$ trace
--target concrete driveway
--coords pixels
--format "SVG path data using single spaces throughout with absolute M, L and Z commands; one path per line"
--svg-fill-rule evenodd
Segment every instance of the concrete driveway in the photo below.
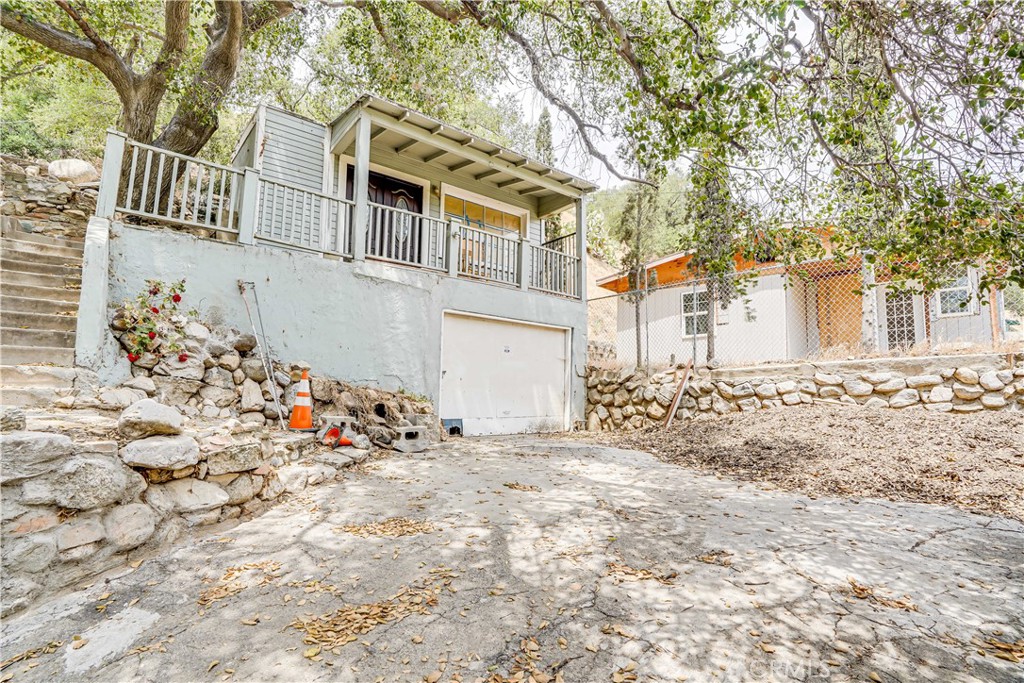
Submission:
M 693 474 L 643 454 L 565 441 L 510 438 L 452 441 L 422 455 L 391 455 L 347 474 L 345 481 L 313 488 L 253 520 L 212 534 L 9 619 L 3 625 L 3 659 L 40 647 L 38 657 L 12 664 L 0 674 L 16 681 L 503 681 L 523 670 L 536 681 L 963 680 L 1020 681 L 1024 670 L 1004 643 L 1024 640 L 1024 525 L 930 506 L 861 500 L 814 500 Z M 393 517 L 406 518 L 380 527 L 366 526 Z

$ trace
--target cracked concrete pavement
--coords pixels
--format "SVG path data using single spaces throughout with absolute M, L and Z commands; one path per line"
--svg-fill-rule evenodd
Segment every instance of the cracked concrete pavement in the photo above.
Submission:
M 344 481 L 313 487 L 253 520 L 204 534 L 189 544 L 125 568 L 6 620 L 2 628 L 3 659 L 58 641 L 52 652 L 7 666 L 15 681 L 419 681 L 438 671 L 442 681 L 508 674 L 526 639 L 536 639 L 534 666 L 569 681 L 606 681 L 632 661 L 638 680 L 1020 681 L 1024 665 L 995 658 L 984 641 L 1024 641 L 1024 524 L 932 506 L 869 500 L 814 499 L 701 475 L 659 462 L 648 454 L 536 437 L 454 440 L 417 455 L 394 454 L 346 474 Z M 350 606 L 384 601 L 405 586 L 428 580 L 436 567 L 449 567 L 457 575 L 427 612 L 380 624 L 336 650 L 317 653 L 290 624 Z M 436 531 L 400 537 L 358 536 L 340 527 L 397 517 L 431 521 Z M 199 606 L 200 596 L 221 598 Z

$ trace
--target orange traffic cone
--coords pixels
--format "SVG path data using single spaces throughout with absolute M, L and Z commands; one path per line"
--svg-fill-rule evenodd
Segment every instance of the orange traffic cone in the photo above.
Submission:
M 311 393 L 307 370 L 303 370 L 299 383 L 294 404 L 291 413 L 289 425 L 289 429 L 305 431 L 313 430 Z

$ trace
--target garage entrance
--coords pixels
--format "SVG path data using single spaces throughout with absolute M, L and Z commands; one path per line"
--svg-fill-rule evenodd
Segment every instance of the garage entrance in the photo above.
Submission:
M 560 431 L 568 428 L 569 330 L 507 320 L 445 312 L 443 322 L 439 411 L 441 419 L 461 419 L 465 436 Z

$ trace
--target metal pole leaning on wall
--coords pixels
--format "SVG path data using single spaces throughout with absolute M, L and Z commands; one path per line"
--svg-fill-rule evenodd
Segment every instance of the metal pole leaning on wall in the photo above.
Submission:
M 258 352 L 271 386 L 271 392 L 281 429 L 285 429 L 282 406 L 277 394 L 278 386 L 274 377 L 273 369 L 265 343 L 266 337 L 254 282 L 249 282 L 238 280 L 238 287 L 244 303 L 257 345 Z M 264 342 L 260 341 L 260 335 L 257 331 L 245 294 L 247 286 L 252 289 L 258 317 L 260 321 L 260 330 Z

